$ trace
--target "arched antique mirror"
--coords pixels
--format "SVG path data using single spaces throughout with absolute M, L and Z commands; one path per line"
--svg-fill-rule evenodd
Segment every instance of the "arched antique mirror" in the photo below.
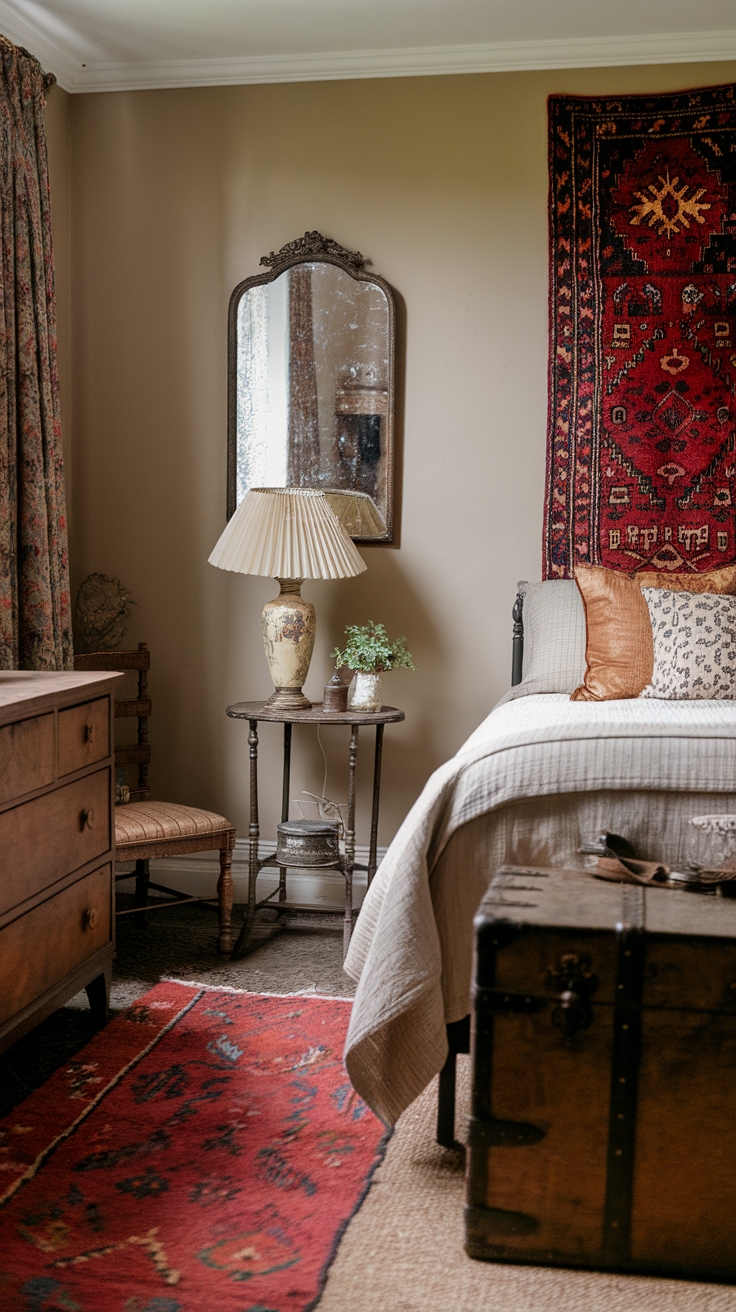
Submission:
M 390 286 L 381 278 L 366 271 L 364 258 L 313 231 L 259 261 L 269 271 L 242 281 L 232 294 L 229 314 L 228 519 L 250 487 L 314 487 L 324 490 L 349 534 L 357 541 L 392 542 L 393 530 L 395 300 Z

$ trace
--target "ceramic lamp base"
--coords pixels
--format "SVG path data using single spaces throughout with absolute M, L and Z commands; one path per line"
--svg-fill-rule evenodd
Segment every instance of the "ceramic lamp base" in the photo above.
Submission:
M 306 709 L 312 705 L 301 691 L 307 676 L 315 640 L 316 618 L 314 607 L 300 596 L 301 579 L 278 579 L 280 594 L 264 605 L 262 613 L 262 630 L 266 657 L 275 691 L 266 703 L 269 707 L 287 710 Z
M 265 703 L 264 706 L 271 709 L 284 710 L 299 710 L 312 708 L 312 704 L 302 692 L 301 689 L 297 689 L 277 687 Z

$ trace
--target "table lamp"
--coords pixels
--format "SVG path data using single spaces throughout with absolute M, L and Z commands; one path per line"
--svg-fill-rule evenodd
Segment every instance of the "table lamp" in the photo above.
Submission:
M 208 562 L 220 568 L 247 574 L 276 577 L 281 593 L 262 608 L 262 630 L 267 660 L 275 691 L 265 704 L 279 710 L 307 709 L 312 705 L 301 691 L 308 672 L 315 639 L 316 620 L 314 607 L 299 595 L 303 579 L 352 577 L 364 571 L 367 567 L 321 490 L 299 488 L 253 488 L 248 491 L 210 554 Z

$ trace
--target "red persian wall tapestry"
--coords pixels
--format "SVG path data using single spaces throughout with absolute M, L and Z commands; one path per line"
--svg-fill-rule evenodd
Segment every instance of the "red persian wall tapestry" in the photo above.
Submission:
M 735 508 L 736 490 L 736 86 L 722 86 L 674 94 L 603 99 L 554 96 L 549 101 L 550 218 L 550 379 L 544 554 L 544 577 L 570 577 L 578 564 L 601 564 L 612 569 L 705 570 L 736 560 Z

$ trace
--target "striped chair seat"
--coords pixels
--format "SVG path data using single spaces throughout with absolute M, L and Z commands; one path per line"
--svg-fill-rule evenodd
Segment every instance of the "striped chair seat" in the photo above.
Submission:
M 232 830 L 232 824 L 223 816 L 193 807 L 151 800 L 143 802 L 133 802 L 115 807 L 115 823 L 116 847 L 119 855 L 123 855 L 124 849 L 146 843 L 202 838 Z

